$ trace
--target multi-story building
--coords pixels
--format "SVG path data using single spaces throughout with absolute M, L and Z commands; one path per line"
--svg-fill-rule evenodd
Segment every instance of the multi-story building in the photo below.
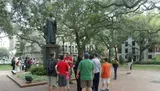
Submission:
M 130 57 L 132 57 L 134 61 L 138 61 L 139 59 L 139 55 L 140 53 L 138 44 L 131 38 L 133 37 L 131 37 L 127 39 L 124 44 L 121 45 L 118 49 L 118 58 L 122 57 L 124 59 L 127 61 L 129 58 Z M 144 61 L 146 60 L 150 60 L 154 58 L 157 60 L 160 60 L 158 59 L 160 55 L 160 45 L 153 45 L 152 47 L 147 49 L 143 51 L 142 57 Z
M 3 47 L 4 48 L 9 49 L 9 39 L 6 33 L 2 32 L 0 34 L 0 47 L 2 48 Z M 2 31 L 1 29 L 0 31 Z

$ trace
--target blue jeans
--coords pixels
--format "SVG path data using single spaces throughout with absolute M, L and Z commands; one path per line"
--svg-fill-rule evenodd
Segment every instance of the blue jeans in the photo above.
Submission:
M 114 67 L 114 79 L 117 79 L 117 72 L 118 66 L 114 66 L 113 69 Z
M 94 74 L 93 85 L 92 87 L 93 91 L 98 91 L 99 82 L 100 74 L 99 72 Z

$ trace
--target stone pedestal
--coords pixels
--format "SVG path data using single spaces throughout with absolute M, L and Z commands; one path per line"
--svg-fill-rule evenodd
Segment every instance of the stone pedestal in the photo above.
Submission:
M 56 59 L 58 59 L 59 55 L 59 45 L 53 44 L 45 44 L 47 45 L 43 46 L 43 64 L 46 69 L 47 61 L 50 57 L 50 54 L 54 52 L 56 53 Z

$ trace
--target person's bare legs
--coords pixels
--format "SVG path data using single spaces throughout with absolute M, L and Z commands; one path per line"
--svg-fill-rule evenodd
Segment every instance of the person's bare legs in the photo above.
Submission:
M 92 91 L 92 89 L 93 88 L 89 87 L 88 86 L 87 91 Z
M 70 91 L 70 82 L 71 81 L 67 80 L 67 88 L 66 86 L 67 91 Z
M 102 90 L 106 89 L 105 88 L 105 83 L 102 83 Z
M 56 87 L 52 87 L 52 91 L 56 91 Z
M 107 91 L 109 91 L 109 84 L 108 81 L 106 85 L 108 87 L 105 89 L 108 89 Z
M 63 87 L 59 87 L 59 91 L 63 91 Z
M 86 91 L 86 88 L 82 88 L 82 91 Z
M 66 88 L 67 87 L 62 87 L 63 89 L 63 91 L 67 91 Z
M 48 91 L 51 91 L 52 87 L 50 85 L 48 88 Z

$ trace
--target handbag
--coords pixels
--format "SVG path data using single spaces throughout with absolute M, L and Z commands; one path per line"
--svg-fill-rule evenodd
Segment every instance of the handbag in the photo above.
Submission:
M 66 75 L 66 80 L 69 80 L 69 74 Z

